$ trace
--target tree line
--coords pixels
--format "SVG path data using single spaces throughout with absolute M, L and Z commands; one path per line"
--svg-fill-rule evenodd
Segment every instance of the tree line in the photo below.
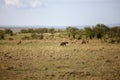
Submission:
M 28 29 L 21 29 L 20 33 L 54 33 L 55 31 L 55 29 L 53 28 L 48 29 L 50 28 L 38 28 L 36 29 L 30 28 Z
M 73 39 L 77 39 L 79 40 L 84 38 L 87 39 L 100 39 L 100 40 L 105 42 L 116 43 L 116 42 L 119 43 L 120 41 L 120 26 L 109 27 L 103 24 L 98 24 L 95 26 L 91 26 L 93 27 L 87 26 L 83 28 L 85 29 L 80 29 L 74 26 L 68 26 L 67 28 L 63 30 L 52 28 L 39 28 L 35 29 L 31 28 L 27 29 L 21 29 L 20 33 L 31 33 L 31 38 L 34 39 L 43 39 L 44 37 L 44 33 L 50 33 L 52 37 L 53 35 L 54 37 L 54 33 L 64 33 L 66 34 L 68 38 Z M 10 29 L 6 29 L 4 30 L 0 30 L 0 39 L 4 39 L 6 33 L 7 34 L 11 36 L 13 35 L 13 31 Z M 29 39 L 26 35 L 23 39 Z
M 70 26 L 66 28 L 66 32 L 67 32 L 69 37 L 75 39 L 83 39 L 81 38 L 85 37 L 85 39 L 99 39 L 104 42 L 115 43 L 120 43 L 120 26 L 111 27 L 111 28 L 103 24 L 97 24 L 96 26 L 90 27 L 88 26 L 83 28 L 85 29 L 79 29 L 76 27 L 72 27 Z

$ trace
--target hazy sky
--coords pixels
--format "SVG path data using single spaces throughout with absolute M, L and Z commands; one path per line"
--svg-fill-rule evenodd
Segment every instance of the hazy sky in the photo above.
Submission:
M 33 26 L 34 25 L 42 25 L 59 26 L 80 25 L 94 25 L 98 23 L 109 24 L 120 23 L 120 0 L 0 0 L 0 25 L 29 25 Z

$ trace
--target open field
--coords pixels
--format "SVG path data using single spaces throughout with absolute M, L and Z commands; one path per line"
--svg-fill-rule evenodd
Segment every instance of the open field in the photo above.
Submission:
M 67 39 L 63 40 L 58 39 L 54 40 L 25 40 L 19 45 L 17 45 L 18 40 L 11 40 L 13 41 L 7 40 L 1 40 L 0 43 L 0 80 L 119 80 L 120 78 L 120 44 L 115 44 L 101 43 L 101 41 L 97 40 L 90 40 L 89 43 L 85 44 L 81 44 L 81 40 L 77 40 L 72 43 L 68 40 Z M 70 43 L 66 46 L 60 46 L 60 42 L 62 42 L 63 41 L 67 41 Z

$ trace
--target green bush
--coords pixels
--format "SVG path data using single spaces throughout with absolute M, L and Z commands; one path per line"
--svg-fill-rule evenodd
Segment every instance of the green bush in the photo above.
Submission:
M 41 32 L 41 34 L 32 33 L 31 36 L 32 39 L 43 39 L 44 37 L 44 36 Z

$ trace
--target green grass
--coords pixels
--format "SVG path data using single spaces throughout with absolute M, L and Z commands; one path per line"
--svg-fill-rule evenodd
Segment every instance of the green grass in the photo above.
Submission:
M 1 40 L 0 43 L 0 80 L 119 80 L 120 76 L 120 45 L 118 44 L 112 44 L 102 43 L 98 40 L 90 40 L 88 44 L 81 44 L 81 40 L 76 40 L 74 44 L 70 43 L 73 42 L 66 39 L 60 39 L 46 40 L 48 39 L 40 40 L 23 40 L 21 44 L 17 46 L 17 42 L 19 41 L 18 37 L 23 35 L 18 35 L 14 37 L 18 38 L 17 39 L 12 41 L 6 40 Z M 69 44 L 66 46 L 60 46 L 60 42 L 62 42 L 63 41 L 69 41 Z

